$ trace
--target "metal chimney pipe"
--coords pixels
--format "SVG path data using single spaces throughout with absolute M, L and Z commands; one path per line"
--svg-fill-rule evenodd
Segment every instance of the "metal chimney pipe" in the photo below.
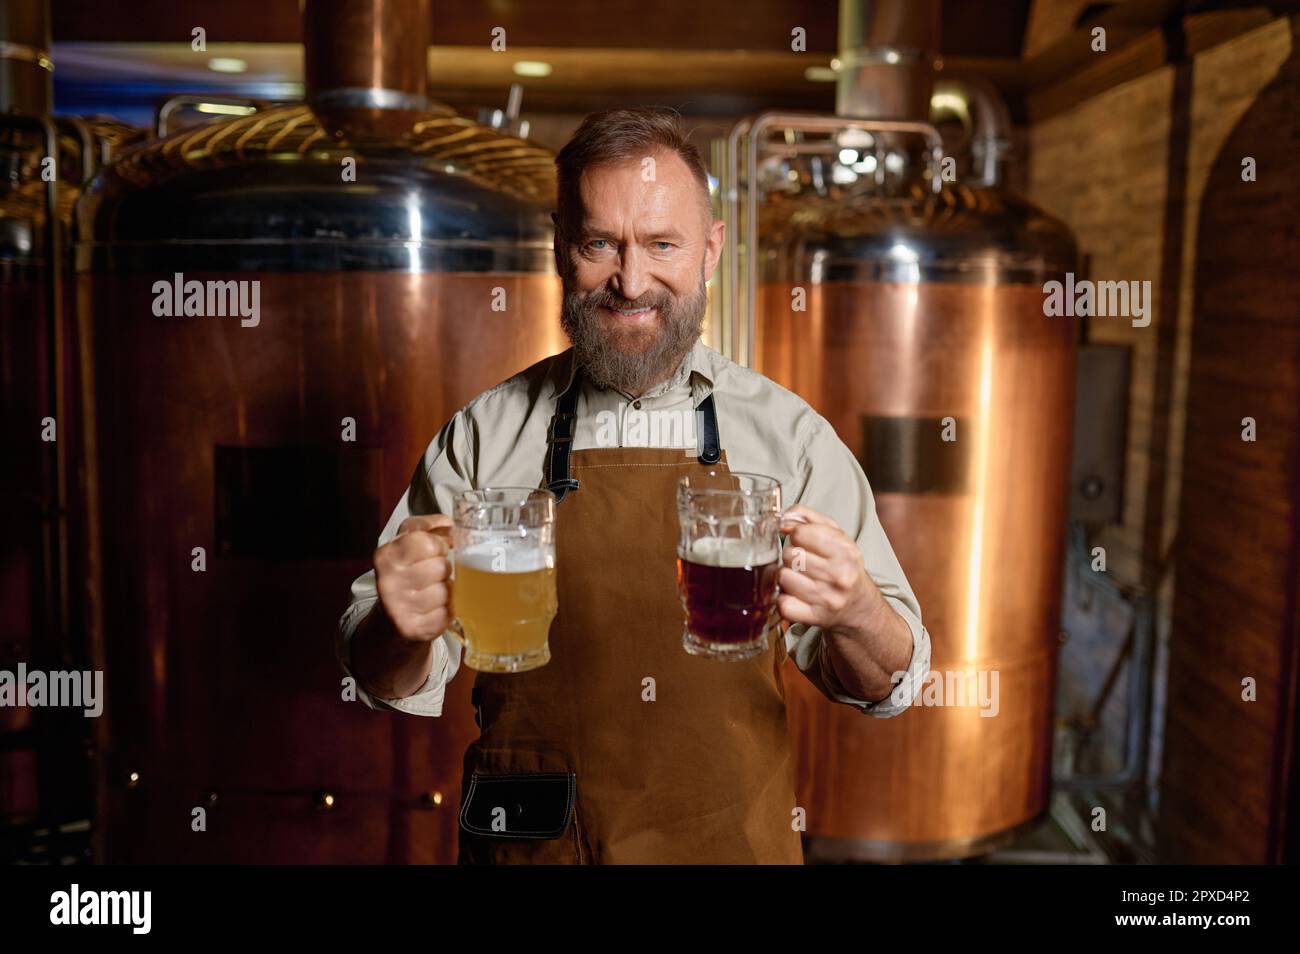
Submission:
M 33 115 L 49 114 L 52 101 L 52 79 L 53 65 L 49 55 L 50 35 L 48 0 L 8 0 L 0 4 L 0 113 L 17 112 Z
M 836 113 L 841 116 L 866 119 L 928 121 L 940 21 L 938 0 L 841 0 L 839 15 Z
M 427 55 L 431 32 L 431 0 L 305 0 L 303 28 L 306 100 L 332 133 L 350 138 L 379 136 L 387 139 L 407 131 L 418 113 L 427 113 L 432 109 L 427 94 Z

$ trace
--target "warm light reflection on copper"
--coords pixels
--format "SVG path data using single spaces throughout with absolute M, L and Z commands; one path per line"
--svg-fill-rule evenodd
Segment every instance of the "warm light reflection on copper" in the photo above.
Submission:
M 972 468 L 973 489 L 969 564 L 965 629 L 965 659 L 972 660 L 979 658 L 985 523 L 989 489 L 989 454 L 993 421 L 991 416 L 993 377 L 993 356 L 992 303 L 986 294 L 981 308 L 980 320 L 983 325 L 980 358 L 977 413 L 973 419 L 976 447 Z

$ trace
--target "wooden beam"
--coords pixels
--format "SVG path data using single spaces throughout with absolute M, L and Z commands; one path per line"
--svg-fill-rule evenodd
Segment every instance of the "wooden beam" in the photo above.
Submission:
M 565 0 L 555 3 L 530 0 L 503 3 L 497 0 L 433 0 L 431 36 L 436 44 L 488 48 L 495 28 L 503 28 L 508 46 L 692 49 L 746 49 L 773 52 L 790 50 L 792 29 L 804 28 L 808 52 L 832 55 L 837 48 L 838 0 L 657 0 L 650 6 L 642 0 Z M 300 0 L 111 0 L 52 0 L 52 26 L 54 42 L 189 42 L 193 27 L 204 27 L 208 42 L 301 42 Z
M 1147 74 L 1168 64 L 1172 58 L 1192 56 L 1265 24 L 1279 14 L 1260 8 L 1195 13 L 1183 17 L 1179 50 L 1170 50 L 1162 29 L 1150 29 L 1134 35 L 1132 26 L 1124 26 L 1119 34 L 1123 41 L 1117 47 L 1108 42 L 1108 53 L 1090 53 L 1088 57 L 1071 56 L 1077 67 L 1072 71 L 1058 77 L 1056 64 L 1049 67 L 1042 61 L 1045 53 L 1027 67 L 1026 113 L 1031 123 L 1059 114 L 1109 89 Z M 1086 43 L 1086 35 L 1059 42 Z M 1108 29 L 1108 41 L 1117 35 Z
M 1027 60 L 1032 60 L 1064 36 L 1073 32 L 1079 17 L 1091 0 L 1033 0 L 1026 24 L 1024 43 L 1020 55 Z
M 1044 86 L 1034 85 L 1026 97 L 1027 117 L 1032 124 L 1065 111 L 1113 87 L 1144 75 L 1165 65 L 1167 61 L 1164 37 L 1160 32 L 1150 31 L 1117 51 L 1096 58 L 1073 74 Z

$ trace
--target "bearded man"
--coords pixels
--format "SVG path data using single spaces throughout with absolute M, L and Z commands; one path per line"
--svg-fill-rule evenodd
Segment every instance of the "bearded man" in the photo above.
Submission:
M 558 193 L 553 250 L 563 289 L 561 324 L 572 345 L 473 398 L 436 435 L 378 542 L 373 570 L 358 579 L 340 625 L 339 656 L 367 705 L 423 716 L 441 716 L 445 687 L 461 668 L 462 644 L 453 633 L 452 499 L 463 491 L 494 487 L 540 488 L 554 492 L 558 610 L 548 632 L 550 662 L 525 672 L 477 672 L 473 696 L 482 733 L 466 752 L 460 812 L 461 863 L 803 863 L 781 671 L 786 656 L 829 698 L 881 718 L 902 713 L 929 670 L 930 645 L 917 602 L 878 519 L 870 486 L 859 464 L 828 423 L 799 397 L 702 343 L 708 281 L 722 254 L 726 226 L 713 218 L 706 167 L 670 109 L 610 109 L 587 117 L 557 157 Z M 679 537 L 675 490 L 683 476 L 765 474 L 780 483 L 787 536 L 778 573 L 780 630 L 764 653 L 723 663 L 684 650 L 675 564 Z M 687 427 L 646 428 L 645 415 L 680 419 Z

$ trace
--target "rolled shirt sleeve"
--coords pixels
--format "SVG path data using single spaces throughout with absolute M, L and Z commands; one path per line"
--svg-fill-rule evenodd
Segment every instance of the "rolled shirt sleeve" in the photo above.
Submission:
M 398 502 L 377 542 L 380 547 L 394 538 L 401 523 L 412 514 L 450 513 L 452 497 L 472 486 L 474 436 L 461 409 L 443 428 L 430 444 L 414 474 L 408 490 Z M 458 671 L 461 658 L 461 644 L 450 631 L 444 631 L 434 643 L 430 672 L 424 684 L 415 694 L 399 699 L 384 699 L 365 692 L 351 666 L 351 642 L 360 623 L 378 603 L 375 575 L 372 569 L 359 576 L 352 585 L 350 603 L 340 619 L 336 640 L 336 656 L 344 672 L 353 678 L 358 698 L 371 709 L 391 709 L 411 714 L 436 717 L 442 714 L 446 686 Z
M 920 606 L 895 555 L 877 515 L 874 498 L 866 476 L 856 458 L 825 419 L 812 412 L 807 419 L 802 468 L 805 483 L 794 501 L 828 516 L 858 543 L 866 569 L 888 603 L 907 621 L 913 636 L 913 652 L 906 674 L 901 675 L 890 695 L 876 702 L 855 698 L 846 692 L 830 664 L 821 628 L 800 623 L 790 625 L 786 635 L 787 650 L 801 671 L 828 699 L 855 707 L 863 713 L 882 718 L 898 715 L 911 705 L 930 669 L 931 648 L 929 635 L 922 624 Z

